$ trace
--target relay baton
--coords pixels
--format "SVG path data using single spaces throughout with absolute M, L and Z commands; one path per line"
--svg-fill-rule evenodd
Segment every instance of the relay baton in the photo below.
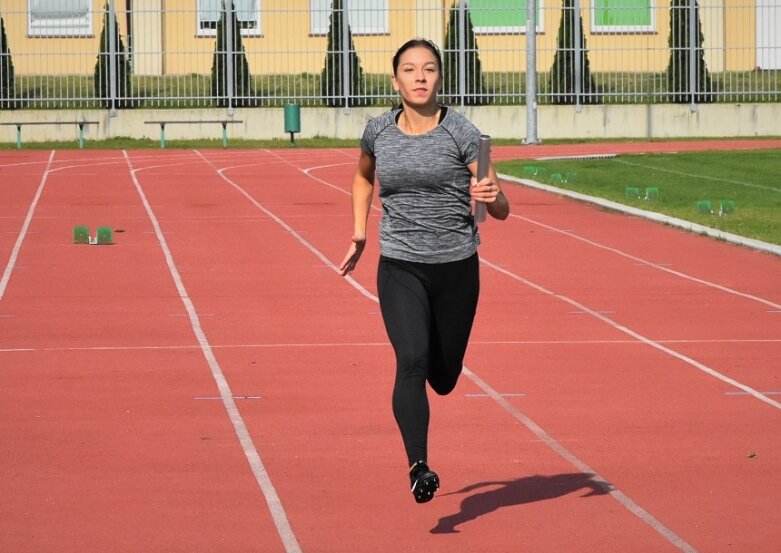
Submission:
M 489 135 L 481 134 L 479 140 L 478 160 L 477 171 L 477 179 L 478 183 L 489 175 L 490 160 L 491 138 Z M 485 203 L 476 201 L 474 205 L 474 220 L 477 222 L 485 222 L 487 207 Z

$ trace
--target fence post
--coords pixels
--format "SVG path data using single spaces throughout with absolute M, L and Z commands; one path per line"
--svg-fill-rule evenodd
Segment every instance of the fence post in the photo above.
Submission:
M 541 141 L 538 139 L 537 118 L 537 81 L 536 58 L 536 24 L 537 0 L 527 0 L 526 11 L 527 16 L 526 21 L 526 125 L 526 137 L 524 141 L 525 144 L 537 144 Z
M 227 114 L 231 117 L 234 113 L 234 108 L 233 106 L 235 94 L 234 74 L 235 70 L 234 63 L 234 32 L 241 30 L 234 29 L 234 12 L 235 8 L 233 0 L 228 0 L 230 6 L 226 12 L 226 55 L 227 59 L 226 70 L 227 85 L 226 88 L 228 104 L 227 107 Z
M 341 57 L 342 71 L 342 81 L 344 100 L 344 113 L 350 113 L 350 93 L 352 74 L 351 76 L 350 50 L 349 52 L 350 45 L 348 29 L 349 27 L 349 15 L 348 6 L 349 0 L 343 0 L 342 7 L 341 21 L 342 21 L 341 29 L 342 59 Z
M 458 68 L 459 74 L 458 89 L 458 93 L 462 110 L 465 108 L 466 82 L 466 0 L 460 0 L 458 14 L 458 54 Z
M 576 112 L 580 112 L 582 109 L 581 94 L 582 96 L 582 81 L 581 83 L 583 53 L 581 45 L 582 38 L 581 33 L 580 14 L 581 16 L 580 0 L 574 0 L 573 8 L 574 12 L 572 21 L 574 26 L 574 70 L 575 86 Z
M 106 36 L 109 43 L 108 47 L 109 57 L 109 65 L 108 63 L 109 74 L 110 116 L 116 116 L 117 112 L 116 108 L 117 90 L 117 77 L 116 42 L 115 13 L 115 0 L 109 0 L 108 27 Z
M 697 111 L 696 97 L 698 82 L 699 84 L 698 73 L 697 52 L 698 40 L 698 36 L 696 4 L 696 0 L 690 0 L 688 13 L 689 19 L 689 90 L 691 97 L 690 111 L 694 112 Z

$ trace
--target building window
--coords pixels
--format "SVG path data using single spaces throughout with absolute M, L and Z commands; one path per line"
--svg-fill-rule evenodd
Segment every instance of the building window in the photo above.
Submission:
M 472 23 L 476 33 L 481 34 L 521 33 L 526 31 L 526 23 L 527 17 L 526 0 L 469 0 L 468 5 Z M 537 32 L 544 32 L 544 0 L 537 0 L 537 15 L 536 28 Z
M 92 36 L 92 15 L 90 9 L 90 0 L 28 0 L 28 32 L 30 36 Z
M 232 0 L 235 8 L 238 25 L 243 36 L 256 36 L 261 34 L 261 7 L 260 0 Z M 216 31 L 223 7 L 223 0 L 198 0 L 198 8 L 197 13 L 198 23 L 197 36 L 216 36 Z M 229 8 L 231 0 L 224 0 L 224 5 Z
M 592 7 L 592 33 L 626 33 L 651 32 L 655 30 L 654 12 L 651 5 L 651 0 L 593 0 Z
M 347 4 L 349 24 L 351 33 L 360 35 L 383 34 L 388 33 L 388 17 L 387 0 L 348 0 Z M 310 22 L 312 35 L 323 35 L 327 34 L 330 20 L 332 0 L 310 0 Z

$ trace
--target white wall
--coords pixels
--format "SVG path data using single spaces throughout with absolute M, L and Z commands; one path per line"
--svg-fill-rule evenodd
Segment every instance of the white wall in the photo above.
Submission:
M 611 105 L 583 106 L 579 112 L 572 106 L 540 106 L 538 110 L 538 135 L 541 140 L 566 139 L 729 137 L 778 136 L 780 132 L 781 104 L 702 104 L 693 113 L 687 105 Z M 207 138 L 222 139 L 222 126 L 214 123 L 196 123 L 205 120 L 220 120 L 225 118 L 225 109 L 200 109 L 196 110 L 119 110 L 116 117 L 111 117 L 106 110 L 65 111 L 15 110 L 0 110 L 0 124 L 20 121 L 59 121 L 69 123 L 61 126 L 32 125 L 22 126 L 22 141 L 78 140 L 78 128 L 73 122 L 80 120 L 96 120 L 101 124 L 85 129 L 85 140 L 121 137 L 160 139 L 160 126 L 144 123 L 153 120 L 180 120 L 197 122 L 193 124 L 171 124 L 166 127 L 166 139 Z M 327 108 L 301 108 L 301 132 L 296 138 L 309 138 L 317 136 L 352 139 L 358 141 L 368 119 L 382 112 L 384 108 L 354 108 L 349 111 Z M 526 137 L 526 112 L 524 106 L 466 107 L 465 113 L 482 131 L 495 137 L 522 140 Z M 243 122 L 227 126 L 229 139 L 271 139 L 290 140 L 284 129 L 283 108 L 237 109 L 234 118 Z M 0 141 L 16 143 L 16 127 L 3 124 L 0 128 Z

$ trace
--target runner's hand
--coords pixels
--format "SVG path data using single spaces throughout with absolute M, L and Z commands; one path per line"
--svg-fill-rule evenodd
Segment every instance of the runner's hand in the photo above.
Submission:
M 365 236 L 353 236 L 352 242 L 344 259 L 339 266 L 339 271 L 342 276 L 346 276 L 353 271 L 359 260 L 365 247 L 366 240 Z

